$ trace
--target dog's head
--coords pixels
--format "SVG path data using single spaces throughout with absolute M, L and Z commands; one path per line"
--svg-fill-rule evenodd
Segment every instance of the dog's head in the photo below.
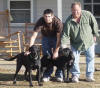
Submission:
M 39 50 L 38 46 L 34 45 L 29 48 L 30 55 L 29 53 L 30 58 L 35 59 L 33 60 L 37 60 L 39 57 Z
M 75 58 L 71 49 L 67 48 L 62 49 L 61 47 L 59 51 L 59 56 L 65 58 L 65 60 L 69 62 L 69 65 L 73 65 Z
M 64 56 L 68 57 L 71 51 L 69 48 L 63 48 L 65 49 L 61 48 L 59 50 L 59 56 Z

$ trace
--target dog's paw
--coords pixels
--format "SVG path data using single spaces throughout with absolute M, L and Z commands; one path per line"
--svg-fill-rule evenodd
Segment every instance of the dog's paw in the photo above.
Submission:
M 30 83 L 30 87 L 33 87 L 32 83 L 31 85 Z
M 69 81 L 64 81 L 64 83 L 69 83 Z
M 69 78 L 67 81 L 67 79 L 63 81 L 66 83 L 69 83 L 70 82 Z
M 43 83 L 39 83 L 39 86 L 43 86 Z
M 13 84 L 16 84 L 16 81 L 13 81 Z

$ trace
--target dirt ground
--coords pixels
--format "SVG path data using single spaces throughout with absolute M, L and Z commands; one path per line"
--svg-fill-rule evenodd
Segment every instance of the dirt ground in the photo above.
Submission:
M 83 56 L 81 56 L 80 61 L 80 71 L 81 69 L 80 82 L 78 83 L 73 83 L 69 82 L 71 83 L 56 82 L 55 79 L 54 75 L 55 71 L 53 72 L 52 76 L 52 80 L 49 82 L 43 83 L 43 86 L 41 87 L 39 87 L 37 81 L 35 79 L 35 75 L 36 71 L 31 72 L 33 73 L 33 83 L 34 87 L 31 88 L 100 88 L 100 71 L 95 71 L 95 74 L 94 74 L 96 81 L 94 82 L 86 82 L 85 77 L 85 67 L 86 69 L 85 57 Z M 17 78 L 17 82 L 15 86 L 13 83 L 13 77 L 15 72 L 16 66 L 16 61 L 5 61 L 1 59 L 0 60 L 0 88 L 30 88 L 29 86 L 29 82 L 25 81 L 24 78 L 23 73 L 24 75 L 24 70 L 25 70 L 23 66 L 19 73 Z M 96 56 L 95 61 L 95 67 L 96 69 L 100 69 L 100 57 Z M 71 79 L 71 74 L 70 77 Z

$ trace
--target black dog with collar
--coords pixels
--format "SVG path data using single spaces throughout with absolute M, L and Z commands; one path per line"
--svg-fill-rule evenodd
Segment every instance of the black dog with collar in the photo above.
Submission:
M 29 55 L 25 55 L 25 53 L 23 52 L 19 54 L 14 57 L 9 59 L 6 59 L 4 60 L 11 61 L 17 58 L 17 63 L 16 72 L 14 76 L 14 79 L 13 84 L 16 84 L 16 77 L 19 71 L 22 66 L 23 65 L 24 65 L 26 69 L 25 72 L 25 79 L 28 80 L 29 80 L 30 86 L 34 86 L 32 84 L 32 80 L 31 71 L 37 69 L 38 73 L 40 74 L 41 63 L 40 58 L 39 50 L 37 46 L 33 45 L 33 46 L 29 48 L 30 54 Z M 40 79 L 42 78 L 38 77 L 38 82 L 41 87 L 41 84 L 42 86 L 41 81 Z M 29 75 L 26 74 L 29 73 Z

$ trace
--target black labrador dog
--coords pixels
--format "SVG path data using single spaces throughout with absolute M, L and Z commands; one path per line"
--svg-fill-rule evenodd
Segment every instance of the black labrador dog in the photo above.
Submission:
M 44 55 L 41 60 L 41 67 L 42 77 L 46 69 L 47 70 L 51 68 L 51 67 L 55 66 L 61 70 L 62 70 L 63 74 L 63 78 L 64 82 L 69 82 L 69 74 L 70 70 L 72 67 L 74 63 L 75 58 L 74 57 L 73 52 L 68 48 L 63 48 L 65 49 L 60 49 L 59 52 L 59 57 L 55 59 L 57 60 L 52 59 L 52 57 L 47 51 L 47 55 Z M 65 78 L 66 74 L 65 76 L 66 71 L 67 69 L 67 78 Z
M 19 71 L 23 64 L 24 65 L 26 69 L 25 72 L 24 76 L 25 74 L 25 79 L 28 80 L 29 80 L 30 86 L 34 86 L 32 84 L 32 80 L 31 71 L 37 69 L 38 73 L 40 74 L 41 63 L 40 59 L 39 48 L 37 46 L 33 45 L 33 46 L 29 48 L 30 54 L 29 55 L 25 55 L 25 53 L 23 52 L 19 54 L 14 57 L 9 59 L 6 59 L 4 60 L 11 61 L 17 58 L 17 63 L 16 72 L 15 72 L 13 84 L 16 84 L 16 77 Z M 42 78 L 38 77 L 38 82 L 39 86 L 42 86 L 42 82 L 41 84 L 40 79 Z

